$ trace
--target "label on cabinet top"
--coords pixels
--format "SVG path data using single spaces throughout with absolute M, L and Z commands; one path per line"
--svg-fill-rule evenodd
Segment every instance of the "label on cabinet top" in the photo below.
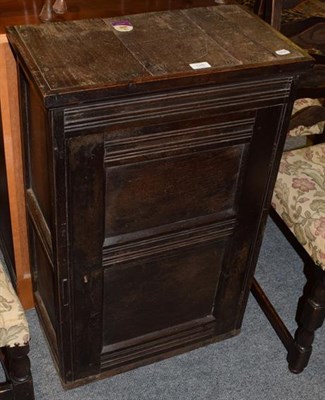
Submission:
M 9 40 L 19 57 L 23 61 L 44 97 L 87 90 L 91 92 L 109 88 L 113 95 L 121 90 L 136 91 L 140 86 L 152 90 L 149 84 L 156 83 L 154 90 L 171 87 L 179 85 L 186 79 L 199 84 L 225 73 L 270 68 L 281 74 L 289 64 L 294 71 L 293 65 L 303 62 L 308 64 L 310 59 L 306 53 L 254 15 L 237 5 L 223 5 L 212 7 L 206 7 L 138 14 L 115 18 L 49 23 L 38 25 L 8 27 Z M 203 63 L 211 67 L 194 69 L 192 65 L 199 65 Z M 287 54 L 276 54 L 280 49 L 287 49 Z M 123 28 L 116 29 L 118 21 L 122 21 Z

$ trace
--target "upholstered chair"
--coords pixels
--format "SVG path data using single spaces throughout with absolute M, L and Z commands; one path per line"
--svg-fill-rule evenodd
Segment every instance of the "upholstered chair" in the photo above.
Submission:
M 293 338 L 280 317 L 256 280 L 253 281 L 252 292 L 264 312 L 287 350 L 287 358 L 290 370 L 295 373 L 301 373 L 308 364 L 311 354 L 315 331 L 323 325 L 325 314 L 325 143 L 310 145 L 306 143 L 303 147 L 284 151 L 281 161 L 273 195 L 270 215 L 302 258 L 304 262 L 307 281 L 302 295 L 298 302 L 296 318 L 298 327 Z M 289 131 L 288 136 L 297 138 L 312 135 L 324 138 L 324 121 L 318 121 L 314 124 L 305 126 L 295 123 L 293 129 Z M 311 107 L 322 107 L 322 101 L 314 99 L 304 99 L 296 102 L 292 119 L 298 121 L 297 113 L 302 115 Z
M 325 6 L 316 1 L 296 0 L 239 0 L 252 8 L 263 19 L 307 51 L 315 58 L 315 68 L 300 79 L 288 136 L 314 137 L 313 144 L 309 146 L 309 140 L 300 148 L 285 151 L 282 158 L 272 200 L 271 216 L 303 259 L 307 281 L 304 291 L 298 303 L 296 319 L 298 327 L 293 338 L 264 292 L 255 279 L 252 286 L 252 292 L 287 350 L 289 367 L 292 372 L 299 373 L 307 366 L 312 350 L 314 333 L 323 323 L 325 315 L 325 152 L 324 129 L 325 111 L 323 99 L 325 95 L 325 71 L 324 62 L 325 58 L 322 34 L 325 28 Z
M 0 262 L 0 358 L 5 374 L 6 378 L 5 382 L 0 383 L 0 400 L 34 400 L 33 385 L 28 354 L 29 352 L 29 330 L 24 311 L 12 285 L 6 272 Z

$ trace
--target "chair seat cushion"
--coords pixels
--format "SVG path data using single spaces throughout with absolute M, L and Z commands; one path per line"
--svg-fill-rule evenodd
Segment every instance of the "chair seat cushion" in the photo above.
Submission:
M 29 330 L 27 321 L 21 304 L 7 275 L 4 270 L 3 266 L 0 262 L 0 347 L 8 347 L 23 346 L 27 344 L 29 340 Z
M 272 200 L 272 205 L 277 212 L 299 241 L 316 264 L 325 271 L 325 143 L 322 144 L 306 147 L 300 149 L 284 152 L 282 158 Z

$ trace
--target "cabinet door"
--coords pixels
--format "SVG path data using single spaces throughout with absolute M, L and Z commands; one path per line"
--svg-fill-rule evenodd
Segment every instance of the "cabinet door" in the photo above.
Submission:
M 104 271 L 103 324 L 104 328 L 103 341 L 106 350 L 115 349 L 123 342 L 137 338 L 142 341 L 145 335 L 170 336 L 175 330 L 196 330 L 199 323 L 211 325 L 213 318 L 214 299 L 228 244 L 236 224 L 240 184 L 245 168 L 248 146 L 253 131 L 254 117 L 237 113 L 231 123 L 220 116 L 177 122 L 123 129 L 107 133 L 105 143 L 105 239 L 103 249 L 103 263 Z
M 268 189 L 272 182 L 272 173 L 284 115 L 282 105 L 266 105 L 261 93 L 257 101 L 261 101 L 261 108 L 243 107 L 234 94 L 234 106 L 225 109 L 211 94 L 211 101 L 217 101 L 217 106 L 211 107 L 208 91 L 202 103 L 196 98 L 197 109 L 191 102 L 173 105 L 161 100 L 157 107 L 148 100 L 83 107 L 66 112 L 66 130 L 69 134 L 68 151 L 69 235 L 74 318 L 74 354 L 75 374 L 79 378 L 98 368 L 102 371 L 136 366 L 155 357 L 160 358 L 236 334 L 240 328 L 248 277 L 252 270 L 257 249 L 257 240 L 266 211 Z M 75 121 L 82 123 L 83 131 Z

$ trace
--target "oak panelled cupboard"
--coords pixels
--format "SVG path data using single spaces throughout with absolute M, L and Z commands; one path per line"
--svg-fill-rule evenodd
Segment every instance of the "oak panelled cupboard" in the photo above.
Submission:
M 237 4 L 213 7 L 148 13 L 119 18 L 87 20 L 8 28 L 8 36 L 18 61 L 24 149 L 24 163 L 30 246 L 35 302 L 63 383 L 67 387 L 117 373 L 235 335 L 239 333 L 261 240 L 292 103 L 292 89 L 300 73 L 311 66 L 307 55 Z

